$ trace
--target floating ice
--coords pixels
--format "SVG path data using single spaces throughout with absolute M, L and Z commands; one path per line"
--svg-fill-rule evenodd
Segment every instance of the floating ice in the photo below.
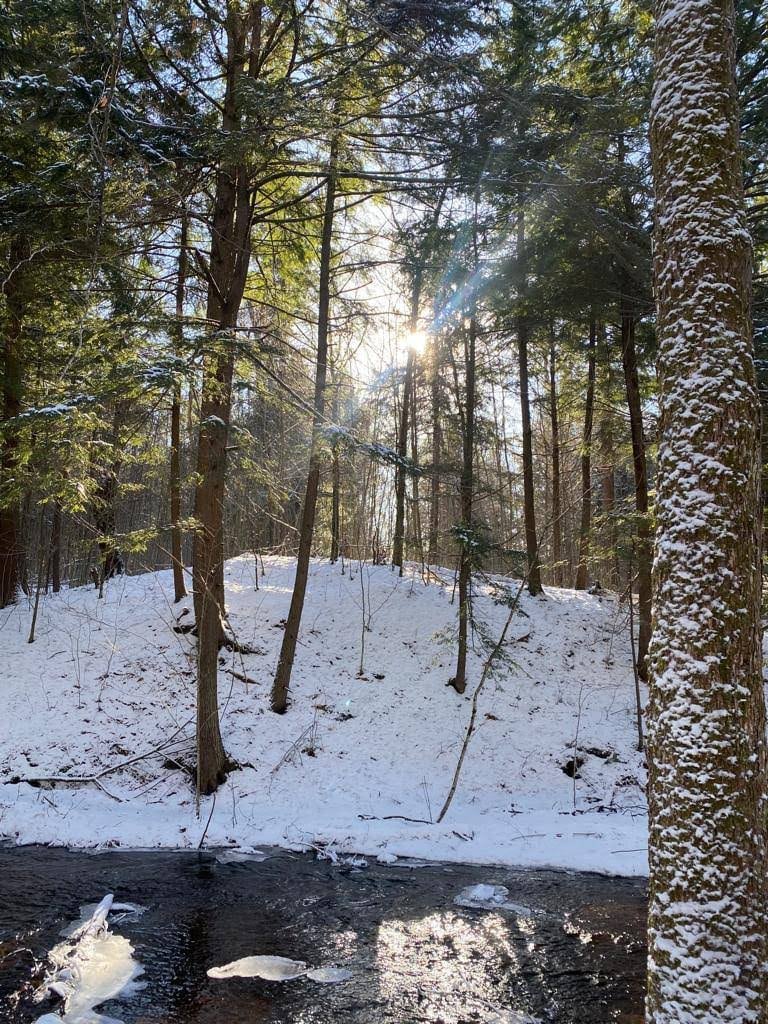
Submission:
M 62 928 L 59 934 L 64 937 L 76 939 L 78 934 L 87 925 L 92 924 L 105 901 L 99 903 L 92 903 L 81 905 L 79 918 Z M 129 917 L 137 917 L 145 913 L 146 907 L 137 904 L 118 902 L 113 900 L 108 911 L 109 915 L 114 915 L 114 921 L 122 921 Z M 106 919 L 100 916 L 102 924 Z
M 223 979 L 237 977 L 257 977 L 272 981 L 286 981 L 301 977 L 307 974 L 310 968 L 305 962 L 292 960 L 286 957 L 267 955 L 245 957 L 219 967 L 210 968 L 206 973 L 210 978 Z
M 38 1002 L 54 994 L 63 1000 L 63 1013 L 45 1013 L 35 1024 L 50 1024 L 54 1021 L 66 1024 L 121 1024 L 110 1018 L 96 1013 L 94 1008 L 107 1000 L 127 996 L 137 987 L 136 979 L 144 970 L 133 958 L 133 946 L 125 937 L 110 933 L 107 920 L 110 911 L 117 909 L 138 910 L 133 905 L 115 904 L 112 895 L 108 895 L 98 904 L 81 908 L 81 918 L 65 930 L 66 939 L 51 950 L 49 957 L 51 968 L 36 996 Z
M 316 982 L 326 984 L 337 984 L 345 981 L 352 977 L 352 973 L 344 968 L 330 967 L 311 968 L 307 963 L 279 956 L 262 955 L 242 958 L 220 967 L 212 967 L 206 972 L 209 977 L 217 979 L 226 979 L 236 977 L 256 977 L 272 981 L 287 981 L 305 977 Z
M 257 850 L 248 851 L 242 850 L 233 849 L 229 850 L 223 850 L 215 855 L 216 862 L 223 865 L 230 864 L 253 862 L 259 863 L 268 859 L 269 855 L 263 851 Z
M 464 888 L 454 899 L 454 904 L 473 909 L 503 910 L 521 917 L 532 917 L 541 915 L 541 911 L 514 902 L 509 900 L 509 890 L 503 885 L 483 883 Z

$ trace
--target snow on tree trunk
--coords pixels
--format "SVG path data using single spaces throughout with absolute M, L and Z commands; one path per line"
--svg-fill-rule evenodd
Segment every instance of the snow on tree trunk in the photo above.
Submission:
M 656 75 L 652 108 L 651 139 L 656 195 L 656 273 L 662 417 L 658 480 L 654 629 L 650 655 L 649 756 L 650 870 L 648 1023 L 653 1024 L 744 1024 L 768 1021 L 768 946 L 766 939 L 765 711 L 761 675 L 759 492 L 759 415 L 750 327 L 750 243 L 743 206 L 734 69 L 734 4 L 705 0 L 657 0 Z

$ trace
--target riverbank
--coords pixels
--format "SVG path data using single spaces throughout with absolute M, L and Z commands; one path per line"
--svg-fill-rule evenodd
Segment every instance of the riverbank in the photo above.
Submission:
M 31 610 L 24 603 L 1 614 L 0 643 L 5 712 L 0 728 L 0 835 L 14 842 L 93 847 L 169 848 L 230 847 L 246 851 L 264 844 L 324 851 L 332 859 L 355 853 L 387 861 L 403 856 L 465 863 L 561 867 L 631 876 L 646 873 L 645 770 L 637 745 L 631 656 L 623 614 L 613 597 L 549 588 L 544 599 L 522 594 L 503 655 L 480 695 L 475 729 L 452 805 L 441 824 L 434 823 L 448 793 L 484 660 L 505 624 L 508 594 L 494 584 L 477 585 L 475 651 L 470 654 L 467 695 L 459 696 L 446 684 L 453 671 L 457 611 L 449 573 L 425 586 L 416 567 L 400 579 L 390 568 L 313 562 L 289 710 L 283 717 L 268 711 L 268 694 L 290 596 L 295 562 L 269 557 L 255 589 L 254 558 L 244 557 L 227 562 L 227 602 L 234 634 L 257 654 L 222 653 L 220 692 L 222 731 L 229 755 L 240 765 L 217 794 L 196 808 L 191 781 L 195 670 L 193 640 L 172 628 L 191 619 L 190 601 L 174 606 L 170 572 L 110 580 L 103 601 L 88 587 L 42 599 L 34 644 L 26 644 Z

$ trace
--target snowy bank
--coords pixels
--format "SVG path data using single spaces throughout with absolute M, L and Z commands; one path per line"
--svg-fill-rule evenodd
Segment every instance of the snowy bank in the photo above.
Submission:
M 452 601 L 452 577 L 425 586 L 414 567 L 401 579 L 389 568 L 313 561 L 288 713 L 280 717 L 268 711 L 268 694 L 290 598 L 295 562 L 268 557 L 256 591 L 252 556 L 227 562 L 227 605 L 237 639 L 260 653 L 242 655 L 222 650 L 220 680 L 222 730 L 229 755 L 242 767 L 197 811 L 187 768 L 193 763 L 195 656 L 193 639 L 172 630 L 190 600 L 175 606 L 169 571 L 111 580 L 102 601 L 91 587 L 72 590 L 42 600 L 35 644 L 26 644 L 31 610 L 23 603 L 0 617 L 0 645 L 5 713 L 0 722 L 0 836 L 15 842 L 108 847 L 230 847 L 248 851 L 261 843 L 371 856 L 570 868 L 631 875 L 647 872 L 644 757 L 637 752 L 631 656 L 624 619 L 614 598 L 548 587 L 545 599 L 522 596 L 501 661 L 480 695 L 477 722 L 453 804 L 441 825 L 433 824 L 450 786 L 486 651 L 477 633 L 464 697 L 446 685 L 454 668 L 457 607 Z M 474 604 L 482 632 L 494 642 L 509 612 L 495 588 L 477 584 Z

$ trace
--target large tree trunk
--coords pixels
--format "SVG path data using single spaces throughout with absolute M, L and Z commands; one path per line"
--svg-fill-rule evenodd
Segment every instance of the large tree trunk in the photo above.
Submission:
M 761 668 L 759 475 L 759 404 L 756 390 L 750 316 L 750 244 L 743 205 L 734 68 L 734 14 L 732 1 L 658 0 L 651 139 L 656 196 L 656 249 L 661 425 L 657 501 L 658 535 L 655 571 L 655 625 L 650 655 L 649 756 L 650 867 L 648 1023 L 764 1024 L 768 1019 L 768 964 L 766 848 L 766 725 Z
M 579 559 L 574 587 L 578 590 L 585 590 L 588 582 L 588 564 L 590 540 L 592 500 L 591 467 L 591 456 L 596 364 L 596 323 L 592 316 L 589 331 L 588 370 L 581 458 L 581 480 L 582 484 L 580 532 L 579 537 Z
M 318 314 L 318 336 L 312 436 L 309 469 L 301 520 L 296 576 L 271 696 L 271 709 L 278 713 L 285 713 L 291 677 L 306 591 L 313 538 L 320 470 L 320 436 L 324 418 L 330 302 L 331 265 L 336 182 L 335 174 L 336 150 L 335 142 L 331 147 L 329 171 L 326 189 L 321 243 Z
M 639 677 L 647 680 L 647 655 L 651 629 L 651 580 L 652 540 L 648 512 L 648 493 L 647 466 L 635 339 L 635 328 L 636 318 L 630 298 L 625 290 L 621 297 L 621 334 L 622 360 L 631 434 L 637 522 L 636 532 L 637 544 L 636 551 L 639 623 L 637 660 Z
M 181 390 L 179 382 L 174 381 L 171 411 L 170 502 L 171 534 L 171 551 L 174 586 L 174 600 L 178 602 L 187 595 L 184 577 L 184 570 L 182 554 L 182 538 L 179 524 L 181 516 L 181 470 L 180 465 L 181 427 Z M 181 212 L 179 251 L 176 291 L 176 338 L 175 355 L 181 359 L 183 350 L 183 326 L 184 304 L 187 269 L 187 240 L 188 220 L 186 208 Z
M 458 693 L 464 693 L 466 688 L 466 666 L 469 622 L 471 615 L 471 594 L 472 551 L 471 542 L 474 528 L 473 519 L 474 475 L 474 445 L 476 390 L 475 383 L 476 359 L 477 321 L 473 311 L 464 343 L 465 355 L 465 385 L 466 395 L 463 419 L 463 453 L 460 492 L 462 536 L 458 584 L 459 602 L 459 629 L 456 673 L 449 682 Z
M 521 205 L 518 215 L 517 240 L 517 252 L 519 283 L 518 301 L 520 305 L 517 321 L 517 335 L 522 435 L 523 486 L 525 539 L 528 570 L 527 585 L 530 594 L 534 596 L 543 593 L 540 569 L 540 558 L 536 525 L 533 462 L 532 430 L 530 410 L 528 359 L 529 326 L 525 304 L 527 293 L 527 277 L 525 251 L 525 228 L 524 213 Z
M 27 305 L 25 293 L 25 264 L 29 257 L 29 244 L 24 236 L 16 236 L 11 244 L 10 259 L 11 272 L 3 287 L 5 297 L 6 315 L 3 333 L 2 418 L 3 431 L 0 435 L 0 480 L 6 493 L 0 493 L 0 608 L 14 603 L 21 580 L 22 564 L 22 541 L 19 519 L 19 498 L 15 476 L 18 468 L 18 431 L 10 422 L 20 414 L 23 388 L 23 361 L 21 349 L 22 324 Z
M 208 276 L 207 316 L 209 343 L 203 366 L 195 503 L 196 528 L 193 551 L 193 583 L 198 645 L 197 700 L 197 792 L 203 795 L 213 792 L 224 778 L 227 762 L 220 733 L 217 692 L 218 653 L 224 637 L 224 542 L 223 517 L 234 356 L 231 329 L 236 326 L 248 272 L 251 250 L 252 195 L 246 166 L 223 161 L 217 173 Z M 241 16 L 233 6 L 228 9 L 226 28 L 227 37 L 226 82 L 222 130 L 234 138 L 241 127 L 237 103 L 237 83 L 246 66 L 246 38 L 252 31 L 251 50 L 253 54 L 258 23 L 254 6 Z
M 554 338 L 550 338 L 549 373 L 550 378 L 549 399 L 552 466 L 552 523 L 553 551 L 553 578 L 556 586 L 563 586 L 562 518 L 561 485 L 560 442 L 556 366 L 556 351 Z

